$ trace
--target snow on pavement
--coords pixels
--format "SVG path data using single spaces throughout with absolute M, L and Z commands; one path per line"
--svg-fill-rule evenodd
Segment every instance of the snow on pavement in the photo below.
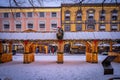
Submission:
M 13 56 L 13 61 L 11 62 L 0 64 L 0 79 L 4 80 L 5 78 L 9 78 L 9 80 L 108 80 L 109 78 L 116 77 L 120 77 L 120 64 L 112 62 L 112 65 L 114 69 L 114 74 L 112 75 L 104 75 L 103 72 L 103 68 L 101 64 L 101 61 L 105 59 L 106 56 L 99 55 L 99 61 L 96 65 L 96 63 L 89 63 L 85 61 L 85 55 L 68 56 L 64 56 L 64 63 L 62 64 L 56 64 L 57 56 L 35 56 L 35 62 L 28 64 L 23 64 L 23 56 L 21 55 L 18 56 Z

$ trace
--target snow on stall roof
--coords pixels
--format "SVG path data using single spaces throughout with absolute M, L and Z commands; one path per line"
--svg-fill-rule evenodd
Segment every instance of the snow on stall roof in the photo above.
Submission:
M 94 39 L 103 40 L 110 39 L 115 40 L 116 39 L 120 39 L 120 32 L 64 32 L 64 40 L 74 40 L 72 39 L 76 40 L 80 40 L 78 39 L 85 40 L 89 40 Z M 56 37 L 56 33 L 35 33 L 31 32 L 29 33 L 0 33 L 0 39 L 13 40 L 56 40 L 57 38 Z

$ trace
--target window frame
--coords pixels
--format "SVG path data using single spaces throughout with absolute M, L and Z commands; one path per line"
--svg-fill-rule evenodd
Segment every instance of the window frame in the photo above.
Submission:
M 33 12 L 27 12 L 27 16 L 28 18 L 32 18 L 33 16 Z M 32 13 L 31 15 L 30 17 L 30 13 Z
M 5 12 L 4 14 L 3 12 L 3 18 L 9 18 L 10 17 L 10 13 L 9 12 Z M 7 17 L 5 17 L 5 14 L 7 14 Z
M 69 10 L 67 10 L 63 13 L 65 14 L 64 17 L 65 21 L 70 21 L 71 20 L 70 15 L 71 17 L 71 14 Z
M 57 17 L 57 13 L 58 12 L 51 12 L 51 17 L 53 18 Z M 56 13 L 56 14 L 53 15 L 53 13 Z

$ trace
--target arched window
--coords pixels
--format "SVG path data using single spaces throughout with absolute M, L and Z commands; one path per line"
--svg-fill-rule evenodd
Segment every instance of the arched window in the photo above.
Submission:
M 95 10 L 94 9 L 91 9 L 87 10 L 87 19 L 90 20 L 94 20 L 94 16 Z
M 82 19 L 82 13 L 79 9 L 79 11 L 77 11 L 76 15 L 76 19 L 77 21 L 81 21 Z
M 104 21 L 105 19 L 105 10 L 101 10 L 100 13 L 100 21 Z
M 114 9 L 115 10 L 111 11 L 111 20 L 117 20 L 118 15 L 118 11 Z
M 66 21 L 70 21 L 70 11 L 68 10 L 66 11 L 65 12 L 65 19 Z

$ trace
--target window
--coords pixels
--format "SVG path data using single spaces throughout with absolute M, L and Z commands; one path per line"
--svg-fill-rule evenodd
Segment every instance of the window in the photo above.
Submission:
M 111 25 L 111 31 L 117 31 L 118 27 L 119 26 L 115 23 L 114 23 L 112 24 Z
M 9 29 L 9 24 L 4 24 L 4 29 Z
M 94 30 L 95 28 L 95 26 L 93 25 L 87 25 L 87 30 Z
M 65 24 L 65 31 L 70 31 L 70 24 Z
M 52 17 L 57 17 L 57 13 L 56 12 L 52 12 Z
M 10 27 L 9 21 L 4 21 L 4 26 L 3 24 L 4 28 L 5 29 L 9 29 Z
M 21 22 L 20 21 L 16 21 L 16 27 L 17 29 L 21 29 Z
M 113 10 L 112 13 L 111 21 L 112 20 L 117 20 L 118 15 L 118 11 L 117 10 Z
M 40 12 L 39 15 L 39 17 L 45 17 L 45 13 L 44 12 Z
M 82 31 L 82 24 L 76 24 L 76 31 Z
M 33 15 L 33 13 L 31 12 L 27 12 L 27 17 L 32 17 Z
M 41 28 L 45 28 L 45 22 L 43 21 L 42 20 L 39 24 L 40 29 Z
M 33 27 L 33 21 L 28 21 L 28 24 L 27 25 L 29 29 L 32 29 Z
M 20 12 L 18 12 L 14 15 L 17 17 L 21 17 L 21 16 Z
M 100 24 L 99 29 L 101 31 L 105 31 L 105 27 L 106 29 L 105 24 Z
M 78 11 L 76 17 L 77 22 L 78 21 L 82 20 L 82 15 L 81 11 Z
M 87 12 L 87 16 L 88 14 L 87 19 L 89 20 L 93 20 L 94 18 L 94 16 L 95 10 L 91 9 L 90 8 Z
M 94 14 L 93 13 L 89 13 L 88 16 L 88 20 L 93 20 L 94 18 Z
M 70 21 L 70 11 L 66 11 L 65 14 L 65 19 L 66 21 Z
M 9 13 L 5 13 L 3 14 L 4 18 L 9 18 Z
M 102 10 L 100 13 L 100 21 L 104 21 L 105 19 L 105 10 Z
M 57 28 L 57 22 L 56 21 L 52 21 L 51 24 L 51 28 L 54 28 L 52 29 Z

